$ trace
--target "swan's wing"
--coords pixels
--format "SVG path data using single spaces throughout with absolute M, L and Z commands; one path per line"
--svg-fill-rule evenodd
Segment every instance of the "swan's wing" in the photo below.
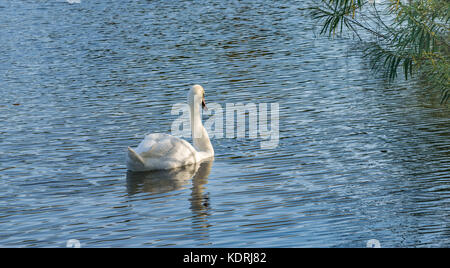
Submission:
M 165 134 L 155 133 L 157 134 L 150 134 L 146 135 L 143 141 L 138 146 L 135 151 L 143 157 L 171 157 L 182 158 L 183 155 L 189 156 L 196 152 L 192 145 L 184 140 L 177 137 L 171 135 Z
M 146 135 L 144 139 L 134 151 L 144 160 L 147 169 L 167 169 L 181 166 L 194 163 L 197 161 L 197 153 L 193 146 L 184 140 L 177 137 L 166 134 L 152 134 Z

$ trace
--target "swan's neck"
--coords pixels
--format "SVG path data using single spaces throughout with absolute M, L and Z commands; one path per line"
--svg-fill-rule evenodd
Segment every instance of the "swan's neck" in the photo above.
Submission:
M 214 155 L 214 151 L 212 145 L 210 141 L 209 136 L 202 123 L 201 118 L 200 102 L 191 97 L 189 101 L 190 107 L 191 131 L 193 143 L 194 146 L 198 152 L 202 152 L 206 157 Z

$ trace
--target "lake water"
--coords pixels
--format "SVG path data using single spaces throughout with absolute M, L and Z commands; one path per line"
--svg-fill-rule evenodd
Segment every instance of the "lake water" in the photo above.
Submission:
M 448 109 L 429 103 L 419 87 L 410 82 L 400 81 L 389 85 L 371 72 L 367 62 L 354 48 L 352 40 L 317 37 L 318 26 L 299 9 L 303 4 L 297 1 L 119 1 L 98 1 L 84 0 L 71 4 L 66 1 L 2 1 L 0 9 L 0 247 L 65 247 L 68 239 L 77 239 L 83 247 L 365 247 L 368 240 L 377 239 L 383 247 L 450 247 L 450 113 Z M 225 138 L 212 140 L 216 155 L 214 161 L 174 172 L 132 173 L 125 169 L 126 146 L 136 146 L 147 132 L 170 133 L 172 123 L 178 116 L 170 114 L 174 104 L 185 102 L 188 86 L 199 83 L 205 88 L 207 103 L 279 103 L 279 142 L 275 149 L 261 149 L 261 138 Z

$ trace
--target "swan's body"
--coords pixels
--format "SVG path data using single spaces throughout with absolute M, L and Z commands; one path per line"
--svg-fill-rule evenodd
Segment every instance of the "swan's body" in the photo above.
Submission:
M 201 122 L 200 109 L 200 102 L 205 109 L 204 90 L 200 85 L 195 85 L 190 90 L 188 96 L 188 103 L 190 107 L 191 128 L 194 147 L 186 141 L 177 137 L 171 135 L 158 133 L 146 135 L 144 139 L 135 150 L 128 146 L 127 165 L 128 169 L 134 171 L 142 171 L 170 169 L 192 164 L 197 163 L 214 156 L 214 151 L 207 133 Z

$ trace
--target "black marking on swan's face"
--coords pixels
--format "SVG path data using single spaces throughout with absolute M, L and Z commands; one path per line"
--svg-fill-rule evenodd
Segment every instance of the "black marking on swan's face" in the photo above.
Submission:
M 205 102 L 205 94 L 203 91 L 202 102 L 202 106 L 203 110 L 206 110 L 204 111 L 208 110 Z

